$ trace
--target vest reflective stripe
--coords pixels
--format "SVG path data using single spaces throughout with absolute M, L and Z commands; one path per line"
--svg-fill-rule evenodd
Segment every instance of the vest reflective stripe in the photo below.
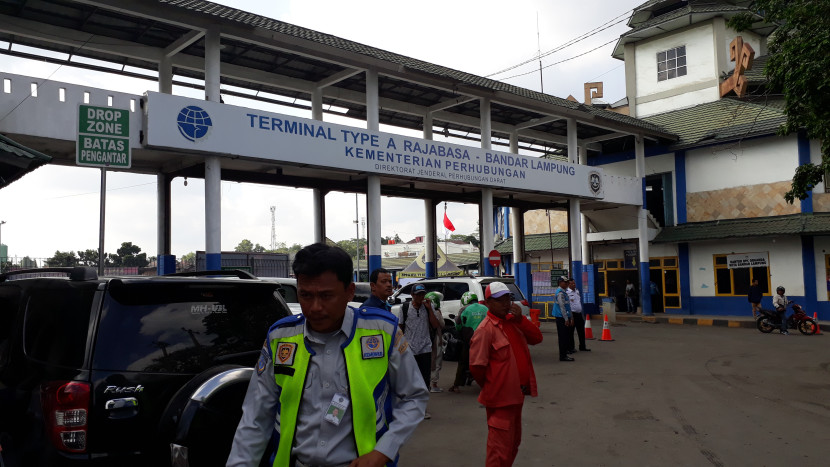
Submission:
M 372 451 L 376 443 L 380 429 L 384 432 L 387 421 L 382 409 L 385 398 L 388 394 L 385 390 L 388 367 L 388 354 L 392 338 L 389 334 L 378 329 L 356 328 L 352 340 L 345 348 L 344 353 L 350 390 L 355 440 L 358 454 L 360 456 Z M 362 336 L 381 336 L 382 341 L 383 357 L 363 359 Z M 381 394 L 375 394 L 380 388 Z
M 275 365 L 275 371 L 274 375 L 276 383 L 280 388 L 279 429 L 279 439 L 278 448 L 274 459 L 273 466 L 278 467 L 288 466 L 296 428 L 296 422 L 311 354 L 306 349 L 302 332 L 303 327 L 297 327 L 300 333 L 292 336 L 276 338 L 269 341 L 274 363 L 278 358 L 277 348 L 279 343 L 289 342 L 296 344 L 293 363 L 291 367 L 294 371 L 294 375 L 277 374 L 278 365 Z
M 395 326 L 382 320 L 362 319 L 359 313 L 355 313 L 356 326 L 349 341 L 343 350 L 351 402 L 353 429 L 356 451 L 361 456 L 373 450 L 379 437 L 386 431 L 392 408 L 387 402 L 388 394 L 388 356 L 394 335 Z M 285 467 L 289 465 L 296 430 L 297 418 L 307 375 L 311 355 L 305 345 L 302 326 L 272 329 L 269 346 L 276 362 L 278 344 L 288 342 L 298 344 L 294 353 L 293 376 L 274 373 L 275 381 L 280 390 L 278 448 L 273 463 L 273 467 Z M 361 337 L 374 335 L 382 338 L 383 357 L 363 359 Z

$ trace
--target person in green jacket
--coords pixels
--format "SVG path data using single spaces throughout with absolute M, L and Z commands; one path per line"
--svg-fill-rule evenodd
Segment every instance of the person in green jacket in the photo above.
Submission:
M 469 357 L 470 341 L 475 330 L 481 322 L 486 316 L 488 310 L 486 306 L 478 303 L 478 297 L 473 292 L 465 292 L 461 298 L 461 303 L 463 307 L 456 319 L 456 327 L 459 331 L 462 344 L 461 349 L 461 355 L 458 362 L 455 380 L 449 391 L 457 393 L 460 392 L 460 386 L 467 384 L 469 385 L 471 381 L 469 374 Z

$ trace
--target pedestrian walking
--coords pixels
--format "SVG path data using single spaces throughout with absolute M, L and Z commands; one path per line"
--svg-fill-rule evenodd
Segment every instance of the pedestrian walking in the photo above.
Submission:
M 637 290 L 635 285 L 630 281 L 632 280 L 627 279 L 625 289 L 626 313 L 636 313 L 637 309 Z
M 579 342 L 579 351 L 591 351 L 586 347 L 585 332 L 585 321 L 583 315 L 583 306 L 580 292 L 576 287 L 576 281 L 571 277 L 568 282 L 568 287 L 566 291 L 568 296 L 574 323 L 573 327 L 577 334 Z M 575 351 L 575 344 L 572 330 L 569 334 L 569 350 Z
M 439 393 L 443 391 L 438 384 L 440 372 L 442 368 L 444 347 L 443 343 L 443 328 L 444 324 L 441 309 L 441 301 L 443 298 L 443 294 L 433 290 L 425 295 L 425 299 L 431 302 L 432 306 L 433 312 L 439 325 L 439 327 L 432 332 L 432 354 L 430 378 L 430 384 L 429 389 L 431 393 Z
M 760 313 L 761 308 L 760 304 L 762 299 L 763 293 L 759 285 L 758 279 L 753 279 L 750 286 L 748 293 L 748 300 L 752 307 L 753 318 L 757 318 Z
M 384 312 L 371 310 L 356 312 L 347 305 L 354 295 L 351 257 L 340 248 L 317 242 L 297 252 L 292 268 L 297 278 L 298 295 L 303 314 L 283 318 L 270 328 L 243 404 L 243 411 L 227 462 L 227 466 L 258 466 L 269 442 L 273 442 L 276 449 L 270 464 L 279 467 L 293 467 L 297 465 L 326 465 L 397 466 L 399 448 L 408 440 L 423 417 L 429 395 L 409 346 L 394 317 Z
M 528 346 L 540 343 L 543 338 L 540 329 L 523 316 L 520 307 L 512 301 L 511 293 L 503 282 L 492 282 L 485 288 L 485 297 L 488 313 L 476 330 L 472 338 L 470 352 L 470 371 L 481 388 L 478 400 L 486 409 L 488 429 L 486 467 L 508 467 L 513 464 L 521 441 L 521 414 L 525 395 L 537 396 L 536 380 Z
M 400 326 L 404 333 L 414 356 L 426 387 L 430 387 L 430 377 L 432 361 L 433 338 L 430 333 L 436 329 L 441 328 L 435 316 L 431 301 L 425 299 L 426 290 L 423 284 L 415 284 L 412 288 L 412 300 L 403 304 L 401 308 Z M 431 415 L 427 412 L 424 418 L 431 418 Z
M 556 322 L 559 353 L 559 361 L 574 361 L 574 359 L 568 355 L 573 337 L 572 331 L 573 319 L 571 312 L 569 299 L 566 291 L 568 282 L 568 278 L 562 275 L 558 279 L 558 287 L 555 291 L 555 299 L 553 309 L 553 313 Z
M 457 393 L 461 391 L 459 387 L 470 384 L 469 365 L 469 354 L 471 338 L 481 322 L 486 317 L 487 311 L 487 307 L 477 302 L 478 298 L 476 294 L 468 291 L 463 294 L 461 298 L 461 303 L 463 307 L 456 319 L 456 328 L 459 332 L 461 343 L 461 353 L 458 363 L 454 382 L 448 391 Z

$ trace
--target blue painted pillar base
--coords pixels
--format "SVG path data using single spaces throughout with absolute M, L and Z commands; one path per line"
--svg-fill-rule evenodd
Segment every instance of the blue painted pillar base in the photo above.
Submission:
M 531 263 L 514 263 L 515 278 L 517 286 L 520 288 L 528 301 L 532 303 L 533 290 L 533 286 L 531 268 Z
M 368 267 L 367 271 L 371 274 L 371 271 L 382 267 L 382 260 L 380 255 L 369 255 L 368 260 Z
M 159 255 L 157 258 L 157 275 L 161 276 L 162 275 L 171 274 L 176 272 L 176 255 Z
M 572 268 L 570 272 L 570 278 L 574 278 L 577 289 L 581 291 L 583 290 L 583 279 L 582 275 L 583 270 L 581 261 L 572 261 L 571 266 Z
M 648 262 L 640 262 L 640 294 L 642 305 L 642 310 L 643 316 L 653 316 L 650 291 L 650 268 Z
M 221 270 L 221 253 L 206 253 L 206 270 L 213 271 L 217 270 Z
M 437 277 L 437 271 L 436 264 L 433 260 L 433 262 L 425 262 L 425 277 L 428 278 L 433 278 Z
M 483 270 L 483 275 L 486 276 L 494 276 L 495 274 L 495 270 L 493 266 L 487 261 L 487 257 L 485 257 L 485 262 L 482 269 L 480 270 Z
M 816 262 L 814 240 L 813 236 L 801 236 L 803 274 L 803 280 L 805 292 L 805 309 L 814 311 L 818 311 L 818 291 L 816 283 Z

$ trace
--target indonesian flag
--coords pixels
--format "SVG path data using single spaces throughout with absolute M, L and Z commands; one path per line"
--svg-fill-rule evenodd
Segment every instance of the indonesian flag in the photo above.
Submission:
M 454 225 L 452 223 L 449 219 L 447 215 L 445 210 L 444 214 L 443 223 L 445 228 L 450 231 L 454 231 L 455 229 Z

